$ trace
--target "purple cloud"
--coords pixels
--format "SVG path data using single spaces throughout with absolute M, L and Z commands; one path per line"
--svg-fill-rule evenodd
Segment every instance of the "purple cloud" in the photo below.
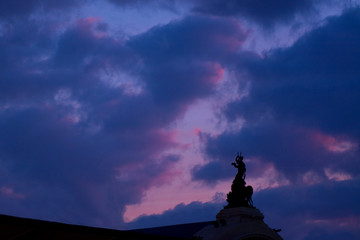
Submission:
M 177 156 L 155 157 L 162 149 L 172 143 L 168 135 L 156 132 L 144 133 L 132 142 L 125 134 L 113 134 L 102 131 L 95 133 L 88 132 L 84 126 L 69 123 L 57 109 L 46 109 L 9 110 L 1 114 L 0 133 L 7 138 L 0 142 L 0 150 L 2 161 L 7 168 L 7 181 L 2 182 L 15 187 L 17 191 L 24 195 L 23 199 L 17 201 L 29 207 L 25 212 L 31 216 L 59 221 L 64 219 L 52 217 L 64 215 L 53 214 L 53 211 L 67 212 L 66 221 L 77 223 L 101 226 L 118 226 L 122 222 L 120 217 L 125 204 L 139 201 L 144 190 L 151 186 L 162 184 L 162 175 L 166 173 L 173 162 L 178 160 Z M 123 174 L 129 172 L 128 165 L 133 165 L 138 170 L 133 173 L 136 178 Z M 11 203 L 4 202 L 10 207 L 6 210 L 8 214 L 19 212 Z M 40 207 L 40 202 L 44 203 L 43 210 L 34 212 L 30 209 Z M 71 208 L 79 210 L 72 213 Z M 108 207 L 101 206 L 106 202 Z M 14 201 L 9 197 L 7 201 Z M 127 186 L 131 181 L 131 187 Z M 49 190 L 51 194 L 46 194 Z M 56 207 L 55 203 L 60 203 Z M 115 213 L 112 209 L 117 209 Z M 138 150 L 136 155 L 133 153 Z
M 288 181 L 288 186 L 276 189 L 257 192 L 253 198 L 278 227 L 287 226 L 284 235 L 293 236 L 288 232 L 301 233 L 297 225 L 305 228 L 302 239 L 325 236 L 333 238 L 346 231 L 348 238 L 360 235 L 354 228 L 358 214 L 356 206 L 352 216 L 350 210 L 359 196 L 348 192 L 355 189 L 360 166 L 357 162 L 359 154 L 359 112 L 354 103 L 359 102 L 358 90 L 359 34 L 359 9 L 354 9 L 339 16 L 326 19 L 321 26 L 306 34 L 289 47 L 271 50 L 262 56 L 244 49 L 244 44 L 252 33 L 244 29 L 239 21 L 243 17 L 274 28 L 275 23 L 292 20 L 295 14 L 307 14 L 315 8 L 314 1 L 279 2 L 278 8 L 263 12 L 262 2 L 246 1 L 239 3 L 232 9 L 214 1 L 205 6 L 202 1 L 195 1 L 197 12 L 187 13 L 175 20 L 154 27 L 135 36 L 124 36 L 134 19 L 125 19 L 130 10 L 145 2 L 111 1 L 124 8 L 114 8 L 102 18 L 88 14 L 94 6 L 101 6 L 101 2 L 85 1 L 91 5 L 84 7 L 83 1 L 61 1 L 38 1 L 0 3 L 0 149 L 0 204 L 2 213 L 26 217 L 103 227 L 145 227 L 157 220 L 159 225 L 212 219 L 223 205 L 217 202 L 182 204 L 157 216 L 143 216 L 127 226 L 122 219 L 126 206 L 141 203 L 147 191 L 173 181 L 177 174 L 192 173 L 193 180 L 213 184 L 235 176 L 230 164 L 236 151 L 243 151 L 246 158 L 254 160 L 247 163 L 248 176 L 260 176 L 271 168 Z M 190 161 L 178 162 L 192 154 L 189 149 L 198 145 L 198 139 L 179 139 L 188 133 L 175 129 L 184 116 L 190 121 L 187 110 L 202 100 L 217 101 L 218 94 L 224 97 L 223 88 L 235 76 L 242 76 L 238 83 L 240 93 L 244 93 L 244 83 L 249 83 L 250 89 L 247 96 L 238 98 L 213 115 L 224 117 L 226 126 L 235 125 L 241 117 L 247 121 L 239 132 L 216 134 L 203 132 L 199 134 L 208 161 L 206 165 L 195 165 L 194 170 L 186 169 L 181 173 L 176 167 L 190 165 Z M 57 9 L 68 9 L 77 6 L 83 7 L 76 16 Z M 114 15 L 124 17 L 124 30 L 111 20 Z M 43 10 L 60 14 L 61 18 L 36 15 Z M 147 5 L 147 9 L 165 5 L 165 1 L 156 1 Z M 327 208 L 335 208 L 341 201 L 347 204 L 332 213 L 326 213 Z M 294 206 L 301 206 L 308 216 L 303 215 Z M 291 217 L 296 216 L 286 223 L 279 216 Z M 170 1 L 169 9 L 182 2 Z M 344 228 L 340 223 L 349 220 L 353 221 Z M 304 197 L 296 199 L 293 190 Z M 336 193 L 352 197 L 342 199 Z M 198 129 L 210 129 L 211 127 L 194 126 Z M 284 209 L 278 215 L 280 204 Z M 327 203 L 326 198 L 335 200 Z
M 80 19 L 64 30 L 57 29 L 52 22 L 39 24 L 35 21 L 9 23 L 3 27 L 6 34 L 0 35 L 0 47 L 4 52 L 0 60 L 6 68 L 1 69 L 1 90 L 0 134 L 5 137 L 0 140 L 0 168 L 2 185 L 1 204 L 8 214 L 95 226 L 117 227 L 121 225 L 125 205 L 138 203 L 147 189 L 167 182 L 175 176 L 172 167 L 181 156 L 165 154 L 166 149 L 178 147 L 171 131 L 166 130 L 167 126 L 181 116 L 190 104 L 198 98 L 209 96 L 222 76 L 223 70 L 221 64 L 224 54 L 216 52 L 230 52 L 240 47 L 247 35 L 242 28 L 233 20 L 215 20 L 204 17 L 189 17 L 162 27 L 158 27 L 128 40 L 116 39 L 109 34 L 106 25 L 96 18 Z M 129 92 L 128 85 L 112 81 L 111 74 L 123 74 L 127 84 L 139 84 L 139 92 Z M 177 45 L 158 44 L 159 39 L 177 40 Z M 200 48 L 202 42 L 217 50 L 209 54 L 206 48 Z M 186 37 L 190 37 L 180 52 L 177 48 Z M 198 60 L 187 61 L 195 57 L 194 52 L 203 56 Z M 155 49 L 159 54 L 149 54 L 147 49 Z
M 22 28 L 13 34 L 1 36 L 1 47 L 7 54 L 2 56 L 2 60 L 9 68 L 2 69 L 2 102 L 5 106 L 1 109 L 0 126 L 1 138 L 0 147 L 2 182 L 2 202 L 7 214 L 19 215 L 37 218 L 89 225 L 118 227 L 121 223 L 125 205 L 140 202 L 143 192 L 151 186 L 158 186 L 172 178 L 171 167 L 180 157 L 173 155 L 165 155 L 161 152 L 168 148 L 176 146 L 172 133 L 163 129 L 180 114 L 179 109 L 168 111 L 153 100 L 147 90 L 139 94 L 132 95 L 125 92 L 123 86 L 115 87 L 101 81 L 101 71 L 106 67 L 118 72 L 129 67 L 130 62 L 136 62 L 137 57 L 121 43 L 106 35 L 106 28 L 101 27 L 96 19 L 86 19 L 78 22 L 55 39 L 56 32 L 49 36 L 30 23 L 29 26 L 33 27 L 36 37 L 31 37 L 32 32 Z M 55 46 L 57 41 L 57 48 L 54 54 L 49 51 Z M 14 201 L 12 196 L 25 196 Z M 42 54 L 46 55 L 45 60 L 40 60 Z M 48 44 L 42 45 L 43 40 Z M 7 30 L 11 31 L 10 24 Z

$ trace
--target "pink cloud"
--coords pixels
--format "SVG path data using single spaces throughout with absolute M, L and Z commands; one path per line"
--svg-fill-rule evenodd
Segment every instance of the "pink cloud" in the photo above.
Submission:
M 197 137 L 201 132 L 201 128 L 195 128 L 194 131 L 194 133 Z
M 209 76 L 206 76 L 207 79 L 206 80 L 211 83 L 214 84 L 216 84 L 220 82 L 223 78 L 225 70 L 219 63 L 215 62 L 206 62 L 205 65 L 207 68 L 212 70 L 211 73 L 213 75 Z
M 100 17 L 88 17 L 86 18 L 82 18 L 77 20 L 77 25 L 81 27 L 81 26 L 86 27 L 92 26 L 93 24 L 98 23 L 102 20 L 101 19 Z
M 170 169 L 166 169 L 168 170 L 158 175 L 156 178 L 152 179 L 152 186 L 158 186 L 162 185 L 171 181 L 176 177 L 182 175 L 182 171 L 178 169 L 168 168 Z
M 93 36 L 98 39 L 99 39 L 103 38 L 107 36 L 106 31 L 100 26 L 106 26 L 106 24 L 102 24 L 102 19 L 99 17 L 89 17 L 87 18 L 82 18 L 77 20 L 76 23 L 76 27 L 82 31 L 84 32 L 88 32 L 90 31 Z
M 4 186 L 0 188 L 0 193 L 5 196 L 10 198 L 19 199 L 24 199 L 25 197 L 25 195 L 20 193 L 15 192 L 13 188 L 11 187 L 6 187 Z
M 324 170 L 325 174 L 328 178 L 330 180 L 339 181 L 343 181 L 352 179 L 353 177 L 349 174 L 345 172 L 341 171 L 334 171 L 334 170 L 329 168 L 325 168 Z
M 319 132 L 313 132 L 312 135 L 313 139 L 327 150 L 331 152 L 337 153 L 341 153 L 355 150 L 359 147 L 357 143 L 343 137 L 337 137 L 329 135 Z
M 290 183 L 281 172 L 276 169 L 273 163 L 267 163 L 263 162 L 256 158 L 251 158 L 253 159 L 248 159 L 244 162 L 248 163 L 251 162 L 253 167 L 252 168 L 251 174 L 247 175 L 247 183 L 253 187 L 255 191 L 260 191 L 264 189 L 266 189 L 277 188 L 277 187 L 289 185 Z M 257 177 L 252 177 L 254 176 L 259 176 Z
M 222 32 L 220 32 L 214 33 L 209 36 L 212 40 L 212 41 L 217 43 L 217 45 L 224 47 L 224 50 L 231 52 L 237 51 L 246 41 L 248 36 L 251 31 L 252 30 L 249 30 L 245 31 L 242 25 L 237 19 L 233 18 L 229 19 L 227 19 L 227 24 L 231 25 L 233 27 L 231 33 L 229 31 L 226 35 Z M 214 21 L 218 21 L 219 19 L 218 17 L 214 16 L 207 16 Z
M 302 182 L 307 185 L 312 185 L 320 183 L 323 179 L 317 172 L 313 171 L 309 171 L 305 173 L 302 176 Z
M 231 180 L 221 182 L 215 186 L 208 188 L 193 182 L 190 182 L 182 180 L 171 182 L 162 186 L 153 187 L 147 191 L 141 203 L 128 205 L 126 206 L 126 210 L 124 214 L 124 221 L 129 222 L 134 220 L 140 216 L 145 215 L 160 214 L 168 210 L 173 209 L 177 205 L 181 203 L 188 204 L 195 201 L 203 202 L 211 202 L 222 201 L 221 196 L 224 196 L 230 190 Z M 225 197 L 222 199 L 225 200 Z

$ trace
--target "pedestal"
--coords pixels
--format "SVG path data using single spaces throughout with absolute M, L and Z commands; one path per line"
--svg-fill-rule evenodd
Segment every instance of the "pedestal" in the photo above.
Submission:
M 223 209 L 217 214 L 216 218 L 217 220 L 213 222 L 213 224 L 206 227 L 201 230 L 194 235 L 194 239 L 209 240 L 265 240 L 282 240 L 282 238 L 272 229 L 267 225 L 263 221 L 264 216 L 257 208 L 239 207 L 237 208 L 233 208 Z

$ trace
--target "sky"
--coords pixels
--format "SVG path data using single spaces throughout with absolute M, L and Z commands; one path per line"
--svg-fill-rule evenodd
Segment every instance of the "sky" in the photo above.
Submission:
M 237 152 L 243 152 L 247 169 L 246 182 L 254 188 L 253 203 L 265 216 L 264 220 L 271 228 L 281 228 L 284 239 L 304 240 L 321 239 L 360 239 L 360 87 L 360 2 L 356 0 L 272 0 L 241 1 L 203 0 L 62 0 L 0 0 L 0 213 L 9 215 L 106 228 L 130 229 L 215 220 L 215 216 L 226 204 L 225 199 L 237 170 L 231 166 Z

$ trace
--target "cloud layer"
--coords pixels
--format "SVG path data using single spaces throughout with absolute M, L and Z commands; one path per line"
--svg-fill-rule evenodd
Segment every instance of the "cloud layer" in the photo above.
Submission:
M 270 2 L 262 0 L 253 1 L 249 0 L 241 1 L 237 1 L 233 0 L 224 2 L 224 1 L 215 0 L 207 1 L 200 0 L 198 1 L 193 1 L 196 3 L 194 10 L 200 12 L 223 16 L 242 16 L 267 27 L 271 26 L 276 23 L 289 21 L 294 19 L 297 14 L 309 14 L 315 11 L 315 6 L 323 1 L 314 1 L 310 0 L 300 1 L 298 0 L 294 1 L 278 0 Z
M 188 204 L 173 200 L 172 209 L 163 209 L 164 213 L 140 217 L 130 223 L 124 223 L 123 218 L 126 207 L 146 201 L 145 195 L 154 188 L 183 185 L 188 191 L 211 191 L 235 176 L 230 163 L 237 151 L 244 151 L 247 167 L 247 181 L 255 187 L 254 201 L 274 227 L 283 227 L 285 239 L 337 238 L 341 235 L 353 240 L 359 238 L 358 180 L 359 176 L 360 112 L 358 107 L 360 86 L 359 82 L 360 42 L 360 9 L 351 4 L 349 9 L 337 9 L 338 16 L 328 11 L 321 1 L 277 1 L 270 6 L 266 1 L 155 1 L 148 3 L 141 1 L 61 1 L 24 1 L 0 2 L 0 212 L 6 214 L 86 225 L 117 228 L 142 228 L 150 226 L 212 220 L 223 205 L 224 200 L 196 199 Z M 288 34 L 301 29 L 308 29 L 307 33 L 297 32 L 300 37 L 293 42 L 284 36 L 285 47 L 269 39 L 262 51 L 254 52 L 250 42 L 260 36 L 281 34 L 279 24 L 293 27 Z M 125 35 L 132 26 L 131 21 L 144 21 L 129 17 L 134 11 L 145 16 L 154 8 L 161 22 L 135 35 Z M 93 16 L 90 9 L 108 3 L 109 16 Z M 320 22 L 312 23 L 313 12 L 321 11 L 327 17 Z M 305 27 L 296 27 L 298 16 L 310 18 Z M 209 119 L 207 128 L 198 125 L 198 118 Z M 119 29 L 117 15 L 123 16 L 125 29 Z M 218 189 L 223 195 L 228 189 Z
M 238 118 L 244 118 L 246 123 L 243 129 L 238 132 L 225 133 L 220 136 L 212 137 L 205 134 L 203 138 L 206 145 L 206 153 L 218 162 L 225 161 L 231 157 L 231 149 L 238 147 L 246 150 L 245 154 L 250 158 L 254 157 L 275 163 L 276 167 L 290 179 L 296 181 L 309 171 L 315 173 L 320 177 L 324 177 L 324 168 L 327 167 L 348 173 L 354 176 L 358 176 L 359 166 L 356 159 L 360 156 L 358 147 L 359 137 L 358 128 L 356 123 L 359 116 L 359 111 L 354 103 L 359 101 L 357 92 L 360 86 L 357 79 L 360 74 L 356 65 L 359 60 L 357 27 L 359 23 L 359 9 L 346 12 L 340 17 L 329 18 L 326 24 L 302 37 L 289 48 L 279 49 L 274 49 L 263 58 L 253 59 L 246 63 L 246 71 L 249 76 L 251 87 L 249 95 L 239 101 L 231 102 L 224 111 L 228 119 L 232 121 Z M 195 178 L 206 178 L 205 167 L 209 172 L 215 164 L 211 162 L 202 169 L 194 172 Z M 210 179 L 212 174 L 207 174 Z

